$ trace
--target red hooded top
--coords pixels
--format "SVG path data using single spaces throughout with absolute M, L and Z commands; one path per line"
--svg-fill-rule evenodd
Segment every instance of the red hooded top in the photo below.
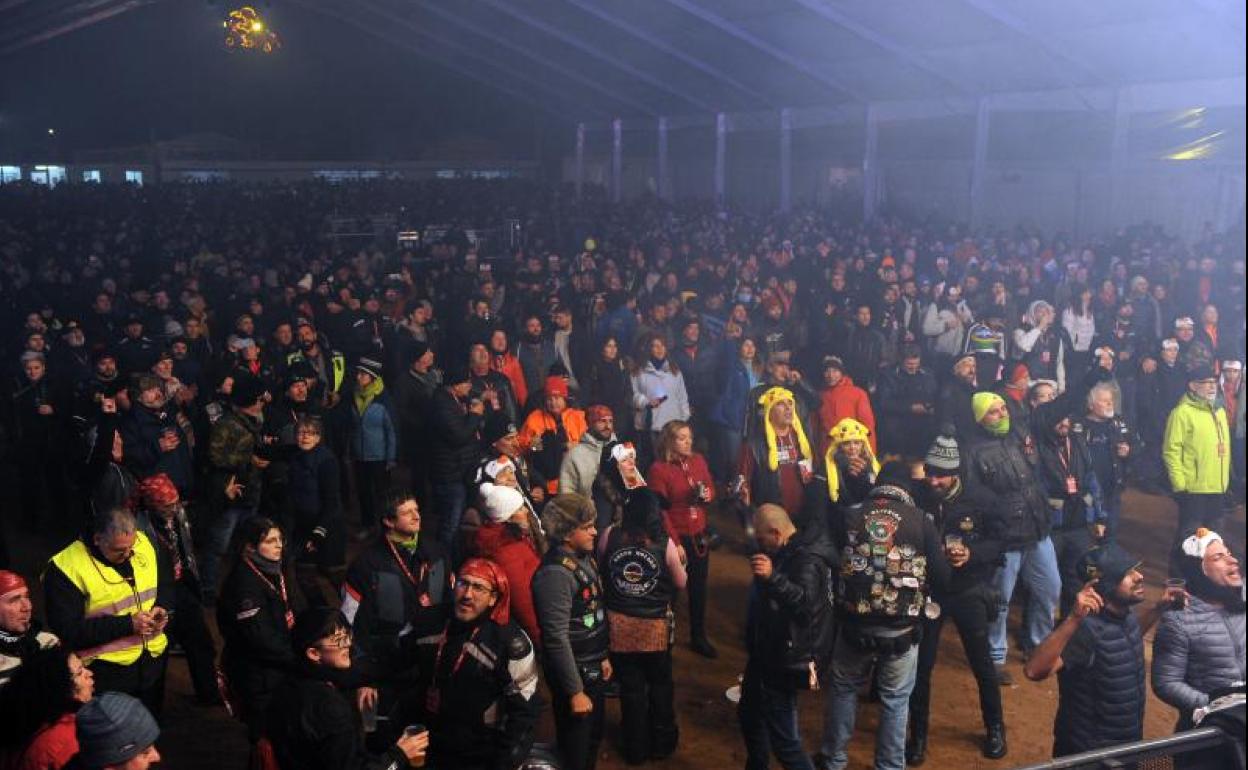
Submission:
M 828 443 L 827 433 L 843 419 L 848 417 L 856 420 L 866 426 L 870 431 L 869 441 L 872 453 L 878 456 L 876 423 L 868 394 L 862 389 L 854 384 L 850 376 L 846 375 L 835 386 L 824 389 L 821 394 L 820 419 L 820 455 L 826 451 Z
M 502 569 L 510 585 L 510 607 L 513 618 L 529 636 L 535 645 L 540 646 L 540 630 L 532 597 L 531 582 L 533 576 L 541 564 L 541 559 L 531 540 L 520 532 L 518 527 L 504 523 L 486 522 L 476 530 L 473 546 L 477 555 L 492 560 Z

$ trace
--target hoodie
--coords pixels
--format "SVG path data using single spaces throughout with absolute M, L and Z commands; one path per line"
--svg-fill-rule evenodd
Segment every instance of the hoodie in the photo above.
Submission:
M 855 385 L 850 375 L 844 375 L 840 381 L 834 386 L 826 388 L 821 392 L 819 413 L 820 419 L 821 451 L 827 448 L 827 432 L 845 418 L 852 418 L 866 426 L 870 432 L 868 440 L 873 454 L 878 453 L 876 423 L 869 397 L 865 390 Z
M 574 493 L 588 496 L 592 494 L 593 483 L 598 471 L 603 448 L 615 438 L 604 440 L 597 438 L 591 431 L 587 430 L 582 433 L 578 442 L 564 456 L 559 469 L 559 492 L 564 493 Z

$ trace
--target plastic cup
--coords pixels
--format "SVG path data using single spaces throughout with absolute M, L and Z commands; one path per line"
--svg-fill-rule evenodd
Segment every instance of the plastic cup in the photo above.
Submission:
M 418 735 L 427 732 L 427 727 L 422 724 L 413 724 L 405 727 L 403 731 L 403 737 L 409 737 Z M 415 758 L 409 760 L 409 766 L 419 768 L 425 766 L 426 757 L 422 756 Z

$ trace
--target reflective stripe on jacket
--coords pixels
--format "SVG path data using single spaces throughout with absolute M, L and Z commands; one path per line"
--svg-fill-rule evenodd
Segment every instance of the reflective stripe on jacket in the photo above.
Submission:
M 137 532 L 133 555 L 130 560 L 134 574 L 133 586 L 110 565 L 95 558 L 80 539 L 54 556 L 51 561 L 79 590 L 85 598 L 85 618 L 130 616 L 154 608 L 157 596 L 158 574 L 157 555 L 151 541 L 141 532 Z M 134 664 L 145 649 L 155 657 L 163 654 L 168 643 L 163 633 L 148 639 L 135 635 L 124 636 L 96 647 L 74 651 L 86 663 L 101 660 L 120 665 Z

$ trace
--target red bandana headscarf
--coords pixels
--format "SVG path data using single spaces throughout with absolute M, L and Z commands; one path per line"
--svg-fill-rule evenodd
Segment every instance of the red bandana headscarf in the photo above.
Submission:
M 504 572 L 494 561 L 483 558 L 470 558 L 458 569 L 458 574 L 461 578 L 470 576 L 490 583 L 497 592 L 499 598 L 490 612 L 490 619 L 500 625 L 506 625 L 510 618 L 510 592 L 509 583 Z

